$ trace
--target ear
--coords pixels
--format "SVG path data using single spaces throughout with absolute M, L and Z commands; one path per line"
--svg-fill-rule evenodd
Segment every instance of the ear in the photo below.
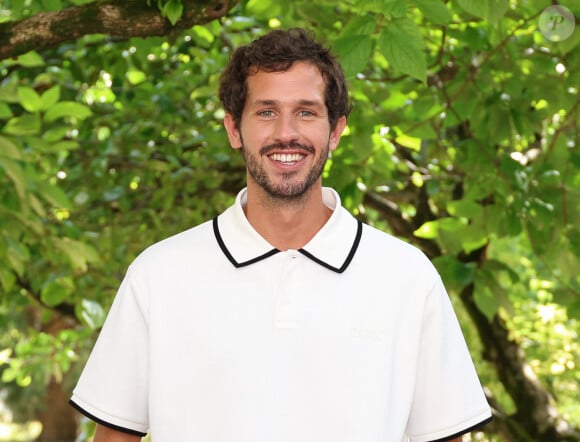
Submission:
M 330 134 L 329 141 L 329 150 L 334 151 L 337 147 L 339 143 L 342 134 L 346 126 L 347 121 L 346 116 L 341 116 L 338 120 L 335 126 L 332 130 Z
M 226 113 L 224 120 L 224 126 L 226 130 L 231 147 L 235 149 L 240 149 L 242 146 L 242 140 L 241 135 L 234 118 L 230 113 Z

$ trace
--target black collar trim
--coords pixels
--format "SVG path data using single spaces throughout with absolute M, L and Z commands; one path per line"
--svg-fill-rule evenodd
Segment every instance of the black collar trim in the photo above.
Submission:
M 357 219 L 357 230 L 353 244 L 349 253 L 345 261 L 341 267 L 337 268 L 319 259 L 301 247 L 298 251 L 312 260 L 317 263 L 328 269 L 340 274 L 344 272 L 347 268 L 351 262 L 355 254 L 360 242 L 362 235 L 362 227 L 363 225 L 361 221 Z
M 213 228 L 214 234 L 219 245 L 222 251 L 231 263 L 237 268 L 239 268 L 247 266 L 267 258 L 271 256 L 280 252 L 280 250 L 275 248 L 264 254 L 256 257 L 247 261 L 239 263 L 235 259 L 232 255 L 227 248 L 219 231 L 218 222 L 218 217 L 216 216 L 213 220 Z
M 360 242 L 362 235 L 363 225 L 361 221 L 357 219 L 357 230 L 353 244 L 349 253 L 344 263 L 338 268 L 331 265 L 319 259 L 303 248 L 297 250 L 302 254 L 318 264 L 332 271 L 340 274 L 344 272 L 352 261 Z M 213 218 L 213 231 L 220 248 L 229 261 L 237 268 L 244 267 L 263 260 L 280 252 L 280 249 L 274 248 L 268 252 L 247 261 L 241 263 L 236 260 L 227 248 L 223 239 L 219 231 L 218 220 L 217 216 Z

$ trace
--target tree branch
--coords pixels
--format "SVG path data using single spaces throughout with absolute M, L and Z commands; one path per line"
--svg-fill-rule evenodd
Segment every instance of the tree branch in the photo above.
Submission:
M 107 34 L 114 37 L 128 38 L 135 37 L 164 36 L 175 30 L 187 29 L 197 24 L 203 24 L 223 16 L 241 0 L 184 0 L 184 14 L 174 26 L 163 16 L 156 6 L 148 6 L 146 0 L 100 0 L 95 2 L 58 11 L 42 12 L 18 22 L 9 22 L 0 24 L 0 60 L 21 55 L 32 50 L 40 51 L 91 34 Z
M 371 207 L 379 212 L 381 216 L 389 225 L 394 235 L 404 238 L 418 246 L 428 257 L 432 259 L 442 254 L 442 253 L 436 242 L 421 238 L 416 237 L 413 233 L 419 226 L 414 225 L 413 221 L 405 219 L 396 204 L 374 192 L 366 192 L 364 198 L 364 205 Z

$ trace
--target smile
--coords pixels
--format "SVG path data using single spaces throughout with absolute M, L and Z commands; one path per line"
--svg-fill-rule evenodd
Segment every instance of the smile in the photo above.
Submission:
M 284 163 L 294 163 L 300 161 L 303 157 L 304 159 L 304 155 L 298 153 L 286 154 L 278 153 L 277 153 L 270 155 L 269 158 L 275 161 L 281 162 Z

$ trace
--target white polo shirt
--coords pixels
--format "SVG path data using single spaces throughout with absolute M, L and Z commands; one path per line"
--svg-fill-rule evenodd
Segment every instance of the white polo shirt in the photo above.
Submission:
M 376 229 L 360 223 L 342 207 L 337 193 L 324 187 L 324 202 L 335 211 L 322 229 L 302 250 L 277 251 L 252 228 L 242 211 L 247 192 L 242 189 L 234 204 L 217 218 L 149 247 L 131 264 L 72 397 L 71 404 L 97 422 L 134 434 L 151 433 L 154 442 L 426 442 L 462 434 L 490 419 L 491 414 L 447 294 L 436 271 L 426 257 L 414 247 Z

